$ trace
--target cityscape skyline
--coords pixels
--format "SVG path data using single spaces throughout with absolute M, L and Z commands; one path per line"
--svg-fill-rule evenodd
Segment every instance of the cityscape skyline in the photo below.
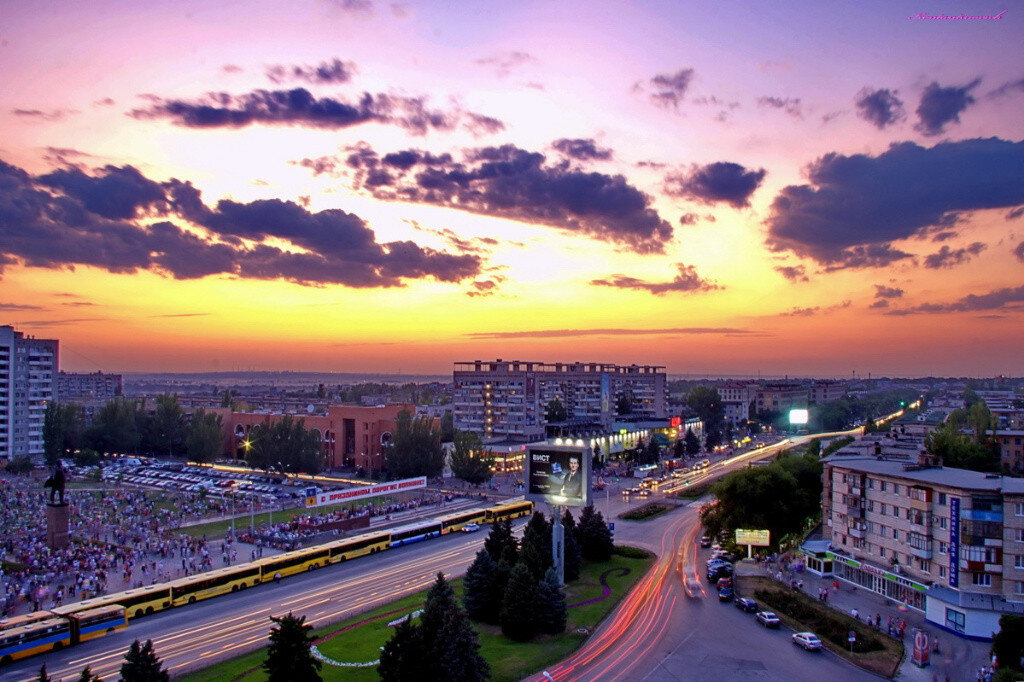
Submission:
M 912 376 L 1018 376 L 1024 302 L 1024 77 L 1017 54 L 1022 15 L 993 5 L 969 20 L 926 18 L 911 1 L 857 7 L 794 1 L 765 13 L 763 2 L 736 2 L 718 14 L 693 3 L 479 4 L 469 10 L 438 3 L 307 0 L 286 7 L 263 1 L 238 6 L 105 0 L 45 11 L 41 5 L 9 5 L 0 38 L 0 63 L 8 83 L 0 120 L 0 321 L 30 336 L 61 339 L 62 370 L 119 372 L 296 371 L 449 374 L 453 363 L 477 358 L 663 365 L 669 375 Z M 928 17 L 961 14 L 954 2 L 937 2 Z

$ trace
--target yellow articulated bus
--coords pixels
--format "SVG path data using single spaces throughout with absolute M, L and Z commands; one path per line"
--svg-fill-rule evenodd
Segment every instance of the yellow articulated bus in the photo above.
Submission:
M 72 643 L 75 644 L 99 637 L 127 627 L 127 620 L 125 608 L 117 604 L 85 610 L 71 610 L 71 606 L 57 607 L 53 609 L 53 613 L 67 618 L 71 621 Z
M 475 523 L 479 524 L 484 522 L 486 517 L 486 512 L 482 509 L 473 510 L 450 514 L 439 518 L 441 525 L 441 534 L 447 534 L 453 532 L 459 531 L 469 523 Z
M 330 561 L 330 553 L 326 546 L 321 545 L 305 549 L 295 550 L 259 560 L 256 563 L 260 569 L 261 581 L 265 583 L 270 581 L 328 565 Z
M 260 583 L 260 570 L 257 564 L 247 563 L 232 567 L 224 568 L 179 579 L 171 583 L 172 601 L 175 607 L 184 605 L 247 588 Z
M 61 607 L 62 612 L 69 614 L 112 605 L 118 605 L 124 607 L 126 618 L 133 619 L 172 607 L 170 584 L 166 583 L 161 583 L 93 598 Z
M 19 659 L 46 652 L 59 650 L 72 644 L 72 631 L 70 619 L 52 615 L 50 618 L 35 621 L 15 627 L 0 629 L 0 666 Z
M 486 522 L 490 523 L 503 520 L 516 518 L 529 515 L 533 513 L 534 503 L 529 501 L 519 500 L 506 503 L 486 509 Z
M 382 532 L 381 533 L 367 534 L 332 542 L 326 545 L 331 563 L 338 563 L 388 549 L 390 541 L 390 532 Z

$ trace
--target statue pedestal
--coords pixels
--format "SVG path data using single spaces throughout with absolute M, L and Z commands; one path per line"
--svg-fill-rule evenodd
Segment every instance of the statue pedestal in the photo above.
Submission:
M 69 543 L 69 523 L 70 513 L 68 504 L 47 503 L 46 512 L 47 529 L 46 533 L 47 545 L 54 550 L 66 549 Z

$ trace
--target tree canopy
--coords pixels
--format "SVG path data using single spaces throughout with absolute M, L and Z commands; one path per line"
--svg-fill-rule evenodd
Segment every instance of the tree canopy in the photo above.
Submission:
M 441 446 L 441 436 L 439 428 L 435 428 L 433 419 L 428 417 L 414 417 L 410 411 L 404 409 L 397 417 L 395 430 L 391 443 L 386 447 L 384 455 L 385 465 L 390 478 L 405 478 L 418 476 L 439 477 L 444 471 L 444 452 Z
M 188 458 L 199 463 L 205 463 L 213 461 L 221 452 L 223 447 L 222 438 L 222 419 L 220 415 L 214 412 L 207 412 L 200 408 L 192 416 L 188 426 L 185 442 Z
M 492 477 L 491 465 L 493 461 L 493 454 L 484 449 L 482 441 L 476 433 L 465 431 L 457 431 L 454 436 L 453 449 L 450 458 L 450 464 L 453 475 L 461 480 L 476 485 L 489 481 Z
M 245 459 L 251 466 L 265 470 L 280 465 L 285 471 L 312 474 L 318 473 L 322 466 L 321 438 L 315 430 L 306 429 L 303 420 L 296 420 L 287 414 L 280 420 L 267 424 L 258 424 L 250 431 Z
M 290 612 L 285 616 L 269 618 L 274 624 L 270 632 L 266 658 L 262 665 L 267 674 L 268 682 L 291 682 L 295 680 L 318 682 L 322 679 L 319 673 L 323 663 L 312 655 L 311 649 L 314 638 L 311 632 L 313 627 L 305 623 L 305 616 L 296 617 Z

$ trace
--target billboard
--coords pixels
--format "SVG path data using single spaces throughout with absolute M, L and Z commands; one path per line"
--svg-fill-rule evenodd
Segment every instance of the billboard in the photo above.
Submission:
M 590 486 L 591 450 L 584 445 L 546 445 L 530 446 L 526 458 L 526 470 L 527 484 L 526 499 L 536 502 L 545 502 L 549 504 L 582 507 L 588 504 Z
M 426 477 L 416 477 L 418 478 L 405 479 L 369 486 L 325 492 L 313 495 L 307 489 L 306 504 L 307 508 L 324 506 L 373 497 L 385 494 L 424 488 L 426 487 Z
M 791 409 L 789 415 L 789 421 L 791 425 L 807 425 L 809 418 L 809 411 L 806 409 Z
M 737 545 L 745 545 L 765 547 L 770 545 L 770 530 L 735 529 L 735 541 Z

